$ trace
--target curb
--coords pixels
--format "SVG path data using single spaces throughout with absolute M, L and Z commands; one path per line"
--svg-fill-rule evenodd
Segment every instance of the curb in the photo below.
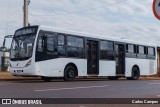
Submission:
M 9 73 L 11 72 L 6 71 L 8 72 L 0 72 L 0 81 L 12 81 L 16 80 L 14 81 L 19 80 L 41 80 L 41 78 L 39 77 L 19 77 L 13 76 Z M 95 77 L 91 77 L 85 78 L 81 77 L 77 77 L 76 80 L 107 80 L 107 77 L 103 77 L 99 78 Z M 160 80 L 160 77 L 146 76 L 148 77 L 140 77 L 139 80 Z M 118 80 L 125 80 L 125 78 L 121 78 Z

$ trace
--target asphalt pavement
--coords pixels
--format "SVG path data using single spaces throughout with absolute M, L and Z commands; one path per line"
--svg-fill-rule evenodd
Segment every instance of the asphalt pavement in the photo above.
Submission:
M 109 80 L 99 79 L 101 80 L 78 80 L 70 82 L 65 82 L 62 80 L 54 80 L 51 82 L 44 82 L 41 80 L 29 80 L 9 81 L 0 81 L 0 97 L 3 98 L 160 98 L 160 80 L 137 80 L 135 81 L 122 79 L 122 80 L 111 81 Z M 75 105 L 73 106 L 80 107 L 97 107 L 94 105 L 85 105 L 79 104 L 81 105 Z

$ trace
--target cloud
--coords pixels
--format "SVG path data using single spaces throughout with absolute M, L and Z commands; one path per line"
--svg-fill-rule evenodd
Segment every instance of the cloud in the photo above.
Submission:
M 1 34 L 0 38 L 2 38 L 6 35 L 8 35 L 13 34 L 16 29 L 20 27 L 22 27 L 22 21 L 23 21 L 22 17 L 23 19 L 22 14 L 22 0 L 1 0 L 0 7 L 0 17 L 1 15 L 0 20 L 0 36 Z M 3 39 L 1 39 L 0 42 L 2 44 Z
M 153 15 L 152 10 L 152 0 L 32 0 L 29 6 L 29 21 L 31 25 L 37 25 L 37 24 L 68 29 L 77 30 L 83 32 L 87 32 L 99 35 L 110 36 L 129 39 L 146 41 L 150 40 L 150 42 L 155 43 L 160 46 L 159 40 L 160 40 L 159 22 Z M 22 26 L 22 12 L 21 8 L 23 4 L 20 0 L 14 0 L 14 2 L 10 0 L 12 5 L 8 5 L 13 9 L 9 9 L 8 28 L 9 30 L 7 34 L 12 33 L 13 35 L 14 30 Z M 6 14 L 7 13 L 3 12 L 4 17 L 1 17 L 0 19 L 3 19 L 2 25 L 6 25 Z M 6 1 L 9 1 L 9 0 L 3 0 L 4 6 L 0 7 L 0 12 L 2 12 L 2 8 L 6 8 Z M 5 34 L 5 26 L 0 26 L 4 30 L 0 30 L 0 34 Z M 116 3 L 120 1 L 124 1 L 120 3 Z M 16 5 L 15 2 L 16 1 Z

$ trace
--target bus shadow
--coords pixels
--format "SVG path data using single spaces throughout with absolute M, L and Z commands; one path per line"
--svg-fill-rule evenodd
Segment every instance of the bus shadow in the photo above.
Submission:
M 82 82 L 95 81 L 95 82 L 100 81 L 129 81 L 124 78 L 116 80 L 110 80 L 107 78 L 95 78 L 91 79 L 93 78 L 78 79 L 80 78 L 76 79 L 72 81 L 65 81 L 62 79 L 54 79 L 49 82 L 46 82 L 40 79 L 32 79 L 18 80 L 10 81 L 13 83 L 52 83 L 56 82 L 54 83 L 60 82 L 61 83 L 74 82 Z

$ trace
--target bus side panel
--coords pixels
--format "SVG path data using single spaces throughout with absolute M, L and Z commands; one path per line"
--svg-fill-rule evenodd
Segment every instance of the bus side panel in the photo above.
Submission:
M 36 62 L 36 67 L 37 71 L 36 69 L 37 74 L 41 75 L 39 76 L 55 77 L 63 77 L 64 75 L 64 70 L 67 64 L 72 63 L 76 65 L 78 70 L 78 76 L 87 76 L 87 61 L 84 59 L 79 59 L 63 58 L 59 58 L 51 60 L 50 60 L 38 62 Z
M 132 73 L 132 69 L 134 65 L 137 65 L 138 66 L 140 71 L 140 75 L 151 75 L 155 74 L 156 66 L 155 60 L 147 59 L 138 59 L 130 58 L 126 58 L 126 72 L 125 76 L 127 77 L 131 77 Z
M 150 75 L 157 74 L 158 70 L 157 72 L 157 60 L 150 60 L 149 63 L 149 69 Z
M 116 74 L 116 67 L 115 69 L 116 64 L 115 61 L 101 61 L 103 60 L 99 61 L 99 76 L 115 76 Z

